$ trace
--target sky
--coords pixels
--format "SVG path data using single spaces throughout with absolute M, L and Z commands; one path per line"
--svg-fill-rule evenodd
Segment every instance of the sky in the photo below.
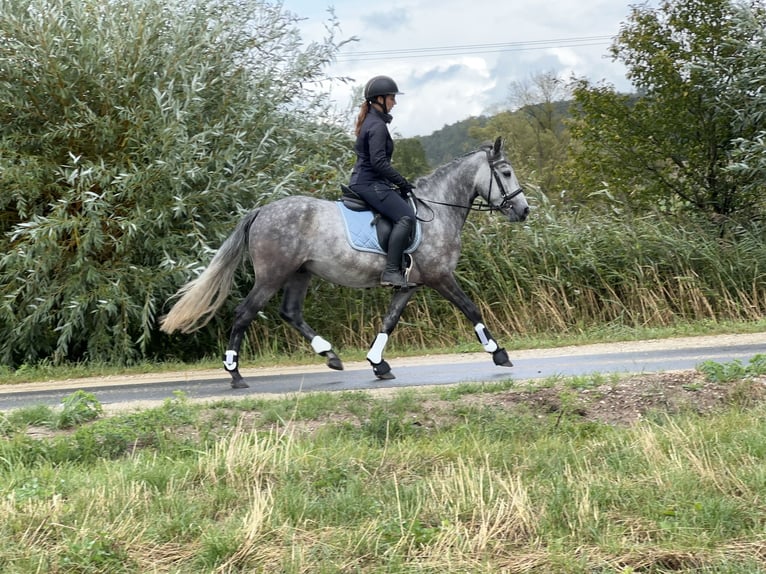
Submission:
M 331 9 L 341 27 L 336 39 L 357 39 L 344 45 L 335 62 L 326 71 L 329 76 L 351 78 L 350 83 L 333 82 L 330 87 L 331 99 L 339 109 L 349 110 L 353 101 L 353 88 L 361 86 L 371 77 L 382 74 L 392 76 L 403 94 L 392 112 L 391 132 L 400 137 L 426 136 L 446 126 L 471 117 L 496 113 L 503 109 L 512 109 L 512 86 L 520 84 L 532 85 L 535 75 L 553 73 L 564 79 L 584 77 L 594 83 L 606 82 L 620 91 L 632 90 L 622 65 L 611 60 L 608 50 L 622 23 L 628 19 L 631 5 L 657 6 L 657 0 L 547 0 L 543 2 L 507 0 L 385 0 L 374 2 L 359 0 L 282 0 L 283 9 L 300 17 L 299 27 L 305 43 L 324 39 Z

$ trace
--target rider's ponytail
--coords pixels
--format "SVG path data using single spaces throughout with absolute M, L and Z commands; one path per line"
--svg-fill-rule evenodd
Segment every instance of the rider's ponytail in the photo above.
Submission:
M 361 104 L 359 113 L 356 121 L 355 130 L 355 135 L 358 136 L 360 135 L 362 125 L 369 111 L 370 107 L 370 102 L 366 101 Z

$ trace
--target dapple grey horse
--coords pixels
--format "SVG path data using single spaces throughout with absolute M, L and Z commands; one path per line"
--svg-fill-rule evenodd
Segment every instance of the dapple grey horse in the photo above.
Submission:
M 242 218 L 232 233 L 221 246 L 206 269 L 176 292 L 178 299 L 167 315 L 161 318 L 161 330 L 167 333 L 180 332 L 189 333 L 205 325 L 225 301 L 243 252 L 248 249 L 254 272 L 254 287 L 237 306 L 223 365 L 230 374 L 232 388 L 248 388 L 239 371 L 238 354 L 247 328 L 280 287 L 284 293 L 279 315 L 309 341 L 314 351 L 326 359 L 329 368 L 340 370 L 344 367 L 329 342 L 320 336 L 303 319 L 303 305 L 311 278 L 315 275 L 333 283 L 354 288 L 376 287 L 386 259 L 384 255 L 356 250 L 349 243 L 337 202 L 305 196 L 291 196 L 257 208 Z M 430 286 L 458 308 L 471 322 L 482 346 L 499 366 L 513 366 L 505 350 L 499 346 L 483 323 L 479 309 L 460 287 L 454 275 L 461 250 L 461 231 L 476 198 L 481 197 L 486 209 L 499 211 L 512 222 L 525 220 L 529 212 L 529 206 L 512 167 L 502 150 L 502 141 L 499 137 L 495 142 L 459 157 L 416 181 L 416 202 L 429 214 L 421 221 L 421 241 L 414 253 L 408 279 L 415 287 L 394 290 L 387 313 L 367 355 L 375 375 L 381 379 L 395 378 L 383 356 L 385 346 L 407 303 L 420 286 Z

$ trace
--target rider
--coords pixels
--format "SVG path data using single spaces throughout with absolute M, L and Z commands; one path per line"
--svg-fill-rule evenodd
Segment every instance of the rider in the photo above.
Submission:
M 393 223 L 388 245 L 386 266 L 381 276 L 381 284 L 396 287 L 409 287 L 402 268 L 404 251 L 407 247 L 416 216 L 412 207 L 406 199 L 414 187 L 390 164 L 395 145 L 386 125 L 392 121 L 390 111 L 396 103 L 396 95 L 402 95 L 393 79 L 386 76 L 375 76 L 365 84 L 364 97 L 356 123 L 356 138 L 355 149 L 357 160 L 350 178 L 349 187 L 374 209 Z

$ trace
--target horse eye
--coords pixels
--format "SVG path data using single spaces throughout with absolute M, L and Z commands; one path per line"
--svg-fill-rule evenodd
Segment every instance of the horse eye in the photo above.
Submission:
M 505 177 L 511 177 L 512 175 L 512 171 L 510 170 L 502 170 L 502 175 Z

